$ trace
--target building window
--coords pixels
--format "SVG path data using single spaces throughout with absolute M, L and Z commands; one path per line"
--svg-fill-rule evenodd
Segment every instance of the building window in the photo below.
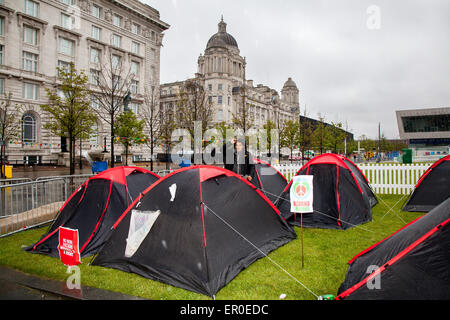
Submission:
M 223 87 L 222 84 L 218 84 L 218 90 L 221 91 Z
M 131 49 L 132 53 L 136 54 L 140 54 L 139 53 L 140 44 L 134 41 L 132 41 L 132 44 Z
M 90 69 L 90 73 L 89 80 L 90 84 L 97 85 L 99 85 L 99 78 L 100 74 L 98 70 L 92 69 Z
M 446 114 L 442 114 L 440 115 L 432 115 L 410 116 L 406 116 L 401 118 L 403 123 L 405 133 L 430 132 L 450 132 L 450 115 Z
M 90 53 L 90 62 L 95 64 L 100 63 L 100 50 L 95 48 L 91 48 Z
M 0 35 L 4 35 L 4 19 L 5 21 L 4 17 L 0 17 Z
M 22 141 L 25 142 L 29 142 L 33 143 L 36 142 L 36 121 L 35 116 L 29 113 L 26 113 L 22 118 Z
M 112 78 L 112 85 L 113 89 L 118 89 L 120 86 L 121 81 L 121 77 L 116 75 L 113 75 Z
M 151 78 L 151 81 L 154 81 L 155 80 L 157 75 L 156 74 L 156 70 L 155 66 L 151 66 L 151 76 L 150 74 Z
M 133 23 L 132 26 L 132 33 L 138 35 L 140 32 L 140 25 L 139 25 L 135 23 Z
M 62 69 L 67 72 L 68 70 L 69 72 L 70 67 L 70 63 L 65 61 L 59 60 L 58 61 L 58 68 L 61 69 Z M 62 73 L 58 72 L 58 75 L 61 76 L 61 74 Z
M 112 62 L 112 68 L 115 69 L 120 69 L 121 65 L 121 57 L 117 55 L 112 55 L 112 59 L 111 64 Z
M 59 45 L 58 43 L 59 52 L 68 55 L 73 56 L 74 54 L 74 41 L 61 37 L 59 37 Z
M 231 99 L 228 95 L 228 104 L 230 107 Z
M 120 48 L 121 46 L 121 36 L 114 34 L 113 34 L 111 39 L 111 43 L 112 45 Z
M 91 96 L 91 101 L 90 105 L 92 109 L 98 110 L 100 106 L 100 101 L 98 97 L 94 95 Z
M 212 96 L 209 96 L 208 99 L 208 103 L 211 104 L 212 104 Z
M 24 25 L 23 28 L 23 41 L 26 43 L 34 45 L 37 45 L 37 36 L 38 30 L 34 28 Z
M 60 99 L 64 101 L 64 100 L 68 99 L 69 95 L 68 92 L 63 91 L 62 89 L 58 88 L 57 90 L 57 94 Z
M 130 92 L 133 94 L 137 94 L 138 92 L 139 85 L 139 81 L 135 80 L 132 80 L 130 86 Z
M 134 61 L 131 61 L 131 73 L 135 75 L 135 76 L 139 76 L 139 63 Z
M 222 96 L 218 96 L 218 104 L 220 104 L 221 106 L 222 102 Z
M 150 59 L 153 60 L 154 60 L 156 55 L 155 51 L 156 50 L 152 48 L 150 51 Z
M 5 80 L 4 78 L 0 78 L 0 94 L 4 94 L 5 84 Z
M 38 98 L 38 91 L 39 87 L 37 84 L 24 82 L 22 84 L 22 98 L 32 100 L 37 100 Z
M 99 6 L 93 5 L 92 8 L 92 15 L 95 17 L 100 19 L 101 9 Z
M 113 24 L 118 27 L 121 27 L 122 25 L 122 17 L 118 15 L 114 14 L 113 17 Z
M 139 104 L 137 103 L 132 102 L 131 104 L 130 102 L 128 106 L 129 108 L 133 113 L 138 114 L 139 108 Z
M 91 37 L 95 39 L 100 41 L 101 39 L 101 28 L 98 27 L 93 25 L 91 31 Z
M 61 27 L 68 29 L 72 29 L 72 17 L 69 15 L 62 13 L 61 14 Z
M 3 60 L 4 52 L 4 46 L 2 45 L 0 45 L 0 65 L 4 64 Z
M 94 123 L 91 127 L 92 132 L 93 132 L 89 137 L 89 142 L 91 147 L 98 147 L 99 141 L 99 136 L 98 132 L 99 132 L 98 124 L 96 123 Z
M 38 60 L 38 56 L 39 55 L 24 51 L 23 50 L 22 59 L 22 68 L 27 71 L 37 72 Z
M 29 0 L 24 0 L 24 12 L 29 15 L 34 17 L 38 17 L 38 10 L 39 6 L 37 2 Z
M 62 2 L 68 5 L 74 5 L 75 4 L 75 0 L 61 0 Z
M 217 120 L 219 121 L 223 121 L 223 111 L 222 109 L 218 109 L 217 116 Z
M 212 84 L 208 84 L 208 90 L 211 91 L 212 91 Z

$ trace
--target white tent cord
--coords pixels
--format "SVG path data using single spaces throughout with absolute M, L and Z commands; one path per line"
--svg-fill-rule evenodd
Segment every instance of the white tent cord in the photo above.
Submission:
M 260 249 L 244 236 L 240 233 L 228 223 L 219 216 L 209 207 L 203 201 L 203 205 L 209 210 L 218 218 L 240 236 L 249 243 L 267 258 L 275 265 L 279 268 L 298 283 L 303 287 L 310 293 L 316 297 L 316 299 L 320 297 L 312 291 L 301 282 L 293 276 L 287 271 L 272 259 Z
M 351 223 L 345 221 L 341 219 L 338 219 L 332 216 L 326 214 L 322 212 L 315 209 L 314 208 L 314 213 L 318 213 L 325 216 L 335 220 L 338 221 L 340 221 L 350 225 L 356 228 L 358 228 L 364 230 L 368 232 L 375 233 L 374 231 L 364 228 L 358 225 L 355 225 Z M 263 191 L 273 196 L 286 201 L 290 203 L 290 200 L 287 199 L 276 195 L 266 191 Z
M 385 206 L 389 209 L 380 219 L 381 220 L 392 210 L 395 215 L 404 223 L 406 224 L 406 222 L 393 210 L 396 205 L 407 195 L 403 195 L 392 207 L 390 207 L 380 198 L 382 197 L 378 197 Z

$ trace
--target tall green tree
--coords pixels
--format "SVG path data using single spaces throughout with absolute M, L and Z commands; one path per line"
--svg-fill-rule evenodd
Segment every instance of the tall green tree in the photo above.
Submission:
M 267 141 L 266 141 L 268 153 L 271 153 L 272 149 L 272 136 L 271 134 L 272 130 L 278 129 L 277 128 L 276 123 L 270 120 L 267 120 L 263 127 L 265 131 Z M 277 146 L 278 152 L 279 154 L 280 146 L 280 141 L 277 142 L 279 142 Z
M 301 150 L 302 158 L 302 165 L 305 158 L 305 154 L 307 150 L 311 149 L 311 148 L 313 141 L 313 129 L 312 125 L 310 121 L 306 121 L 307 114 L 305 106 L 304 117 L 305 118 L 302 122 L 301 118 L 299 121 L 299 142 Z
M 343 130 L 343 124 L 340 122 L 335 123 L 332 120 L 329 126 L 327 126 L 327 134 L 325 135 L 326 139 L 326 143 L 327 148 L 330 148 L 333 152 L 334 153 L 339 153 L 339 151 L 344 149 L 343 147 L 344 141 L 346 137 L 346 133 Z
M 176 119 L 177 124 L 182 128 L 187 129 L 194 140 L 195 127 L 194 129 L 195 122 L 201 122 L 202 128 L 202 136 L 210 126 L 213 119 L 214 109 L 202 82 L 196 79 L 189 79 L 177 94 L 178 96 Z
M 130 110 L 126 110 L 117 117 L 115 124 L 115 131 L 117 136 L 118 142 L 124 146 L 125 150 L 125 165 L 128 165 L 128 160 L 129 148 L 134 145 L 145 143 L 146 138 L 143 131 L 145 124 L 145 120 L 138 120 L 136 114 Z
M 155 85 L 151 85 L 149 89 L 146 89 L 144 96 L 144 102 L 142 105 L 142 109 L 141 115 L 146 124 L 145 129 L 146 134 L 148 138 L 146 141 L 147 144 L 150 149 L 150 170 L 153 171 L 154 167 L 154 152 L 160 126 L 161 126 L 159 109 L 157 107 L 157 102 L 159 93 Z
M 214 113 L 213 105 L 208 96 L 203 83 L 200 79 L 188 79 L 178 92 L 178 98 L 176 114 L 176 122 L 180 128 L 186 129 L 189 133 L 191 137 L 191 146 L 195 153 L 194 161 L 199 162 L 201 161 L 200 156 L 202 152 L 200 149 L 202 138 L 205 132 L 210 128 Z M 201 130 L 199 130 L 199 125 L 201 125 Z
M 81 135 L 91 133 L 91 129 L 97 118 L 90 106 L 90 91 L 88 88 L 88 78 L 84 71 L 77 72 L 74 64 L 71 62 L 68 68 L 57 68 L 58 76 L 57 88 L 53 89 L 45 88 L 49 103 L 41 105 L 41 109 L 45 112 L 51 114 L 50 120 L 43 126 L 57 136 L 68 137 L 69 143 L 70 175 L 74 174 L 75 170 L 75 142 Z
M 131 65 L 124 62 L 125 57 L 121 57 L 114 53 L 114 48 L 107 48 L 103 56 L 99 58 L 97 65 L 98 70 L 95 74 L 91 74 L 93 81 L 92 85 L 98 99 L 99 107 L 95 110 L 100 118 L 109 125 L 111 134 L 110 140 L 111 140 L 110 156 L 111 160 L 111 167 L 114 167 L 114 156 L 115 152 L 114 148 L 115 130 L 114 132 L 116 117 L 126 108 L 122 108 L 127 100 L 132 98 L 130 93 L 132 84 L 136 77 L 136 70 L 132 70 Z
M 218 133 L 220 133 L 222 137 L 222 139 L 226 140 L 227 135 L 227 131 L 231 132 L 232 128 L 224 121 L 220 121 L 222 122 L 217 123 L 215 127 L 218 131 Z
M 13 104 L 11 100 L 12 94 L 10 91 L 7 95 L 5 92 L 3 100 L 0 103 L 0 170 L 0 174 L 1 178 L 4 178 L 4 173 L 3 168 L 4 160 L 6 156 L 6 149 L 9 141 L 18 138 L 20 133 L 19 111 L 20 107 L 16 104 Z
M 318 117 L 318 122 L 313 132 L 313 142 L 314 144 L 320 152 L 322 155 L 326 146 L 327 134 L 327 127 L 325 121 L 325 116 L 322 116 L 319 112 Z
M 291 160 L 292 162 L 292 157 L 294 148 L 299 144 L 299 125 L 298 121 L 295 121 L 289 120 L 284 123 L 283 129 L 282 127 L 280 134 L 280 138 L 281 146 L 284 147 L 288 147 L 290 150 Z
M 157 133 L 157 141 L 161 143 L 163 147 L 164 152 L 169 158 L 169 155 L 171 148 L 174 144 L 172 140 L 172 133 L 174 129 L 175 131 L 176 125 L 174 113 L 174 110 L 167 106 L 161 105 L 158 112 L 159 118 L 159 129 Z M 166 169 L 169 169 L 170 165 L 169 159 L 167 157 L 166 165 Z

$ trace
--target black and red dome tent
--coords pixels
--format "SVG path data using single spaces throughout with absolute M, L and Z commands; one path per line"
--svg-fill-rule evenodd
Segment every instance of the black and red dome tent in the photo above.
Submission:
M 428 168 L 418 181 L 407 203 L 403 209 L 404 211 L 417 212 L 428 212 L 436 206 L 450 197 L 450 154 L 434 163 L 431 167 Z
M 278 198 L 281 194 L 288 184 L 288 182 L 285 177 L 281 173 L 268 163 L 260 159 L 254 158 L 253 161 L 255 164 L 255 175 L 252 180 L 252 183 L 257 187 L 274 203 L 276 202 Z
M 376 199 L 364 176 L 351 161 L 339 155 L 333 154 L 324 154 L 314 158 L 307 163 L 298 171 L 296 175 L 313 175 L 313 213 L 307 213 L 303 214 L 303 226 L 314 228 L 327 228 L 346 229 L 372 220 L 372 216 L 371 209 L 372 205 L 376 203 Z M 291 181 L 285 189 L 277 201 L 276 204 L 282 215 L 290 224 L 300 226 L 300 216 L 291 212 L 290 197 L 290 193 Z
M 428 213 L 410 223 L 385 239 L 363 251 L 350 260 L 346 277 L 339 289 L 337 299 L 348 299 L 365 300 L 369 299 L 390 300 L 450 300 L 450 199 L 447 199 Z M 379 286 L 373 287 L 378 280 Z M 373 274 L 368 273 L 369 266 Z
M 271 251 L 296 238 L 296 234 L 288 224 L 284 221 L 275 207 L 255 186 L 234 173 L 225 169 L 211 166 L 194 166 L 175 171 L 156 182 L 140 195 L 114 225 L 115 230 L 92 264 L 135 273 L 144 277 L 210 296 L 214 295 L 242 270 Z
M 58 233 L 60 226 L 79 230 L 80 253 L 82 257 L 94 254 L 101 248 L 108 236 L 112 226 L 120 216 L 139 194 L 161 177 L 150 171 L 137 167 L 127 167 L 121 166 L 104 171 L 90 178 L 79 187 L 66 201 L 59 211 L 58 215 L 47 233 L 35 244 L 25 249 L 30 252 L 44 254 L 59 258 L 58 243 Z

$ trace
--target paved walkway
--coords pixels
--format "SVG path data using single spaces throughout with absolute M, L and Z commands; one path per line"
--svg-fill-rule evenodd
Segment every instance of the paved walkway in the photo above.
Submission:
M 68 289 L 65 282 L 61 281 L 44 279 L 5 267 L 0 266 L 0 300 L 145 300 L 141 298 L 114 292 L 81 285 L 80 291 L 75 289 L 71 290 Z

